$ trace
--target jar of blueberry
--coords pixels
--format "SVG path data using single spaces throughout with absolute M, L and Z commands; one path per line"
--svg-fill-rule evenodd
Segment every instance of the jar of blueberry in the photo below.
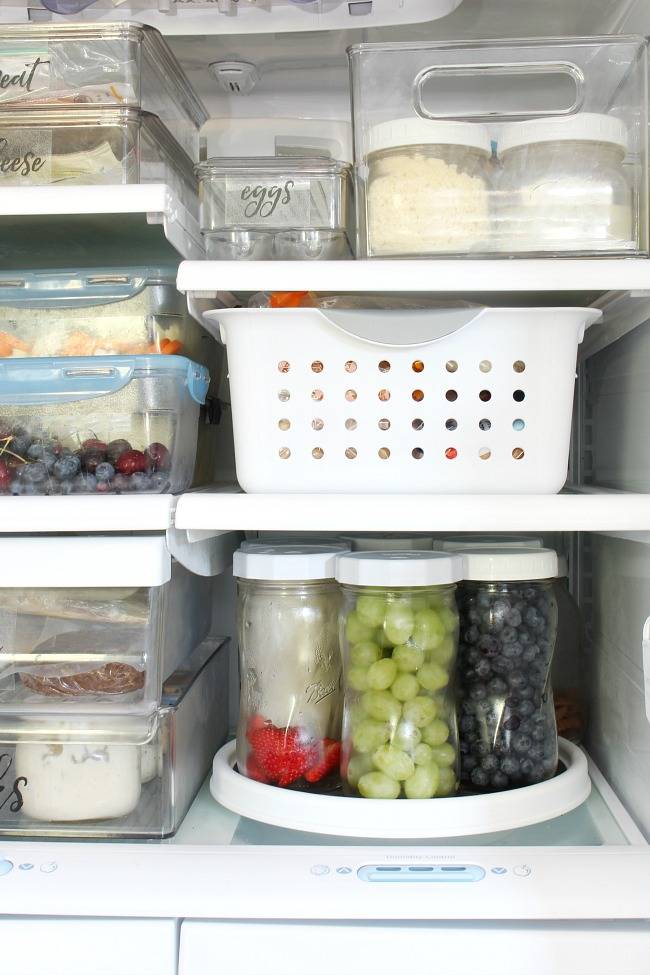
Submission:
M 367 551 L 339 555 L 335 573 L 343 592 L 340 632 L 344 670 L 344 707 L 341 774 L 348 794 L 371 799 L 427 799 L 452 795 L 458 786 L 458 751 L 455 688 L 455 668 L 458 634 L 458 616 L 455 598 L 456 582 L 462 578 L 462 558 L 434 551 Z
M 465 786 L 479 791 L 502 790 L 533 784 L 551 778 L 556 772 L 558 757 L 557 734 L 550 674 L 557 633 L 558 611 L 555 590 L 558 562 L 556 552 L 546 548 L 492 549 L 464 550 L 465 580 L 459 590 L 460 635 L 458 665 L 459 726 L 461 761 L 461 780 Z

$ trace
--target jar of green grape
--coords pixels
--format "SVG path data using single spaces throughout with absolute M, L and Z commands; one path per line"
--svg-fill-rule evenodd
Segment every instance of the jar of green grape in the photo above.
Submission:
M 344 670 L 344 707 L 341 772 L 348 794 L 375 799 L 425 799 L 453 795 L 458 785 L 458 747 L 454 682 L 458 637 L 458 617 L 455 600 L 456 583 L 462 578 L 462 558 L 428 551 L 368 551 L 342 554 L 337 558 L 336 577 L 343 591 L 340 631 Z

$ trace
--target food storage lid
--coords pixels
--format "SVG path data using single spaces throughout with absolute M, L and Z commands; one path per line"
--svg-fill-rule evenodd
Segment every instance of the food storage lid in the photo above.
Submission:
M 434 540 L 433 547 L 437 550 L 462 553 L 467 550 L 491 548 L 492 549 L 510 549 L 533 548 L 540 549 L 544 547 L 543 539 L 539 537 L 512 534 L 503 536 L 499 535 L 471 535 Z M 557 553 L 558 565 L 557 577 L 568 577 L 568 560 L 565 554 Z
M 420 145 L 455 145 L 478 149 L 490 156 L 492 152 L 491 140 L 487 127 L 477 123 L 430 120 L 421 118 L 409 117 L 396 119 L 377 124 L 369 129 L 367 140 L 367 153 L 395 147 L 408 147 Z
M 233 573 L 235 577 L 263 581 L 306 581 L 334 579 L 335 558 L 342 553 L 338 548 L 330 546 L 281 544 L 277 545 L 270 544 L 251 551 L 238 550 L 233 557 Z
M 497 582 L 539 580 L 554 578 L 558 576 L 558 559 L 555 551 L 541 547 L 512 549 L 496 548 L 484 548 L 464 550 L 462 554 L 465 566 L 464 571 L 464 579 L 470 581 L 482 581 Z
M 463 561 L 460 556 L 444 554 L 440 552 L 410 551 L 368 551 L 339 555 L 336 563 L 336 580 L 340 583 L 359 586 L 372 586 L 384 588 L 405 588 L 435 586 L 455 583 L 463 578 Z
M 289 117 L 264 117 L 234 118 L 230 116 L 211 118 L 203 133 L 212 156 L 227 157 L 281 157 L 286 160 L 299 156 L 310 156 L 334 159 L 348 163 L 352 163 L 352 132 L 349 120 L 341 120 Z
M 559 141 L 583 141 L 607 143 L 618 146 L 626 152 L 628 148 L 628 135 L 625 123 L 615 116 L 592 113 L 579 113 L 566 116 L 535 119 L 505 124 L 498 139 L 497 152 L 499 156 L 511 149 L 521 146 Z
M 320 157 L 287 157 L 213 157 L 195 166 L 195 171 L 200 181 L 209 181 L 214 178 L 220 178 L 231 175 L 241 178 L 250 173 L 258 178 L 264 177 L 277 178 L 279 174 L 296 175 L 302 178 L 318 178 L 347 175 L 352 167 L 347 163 Z
M 304 548 L 317 549 L 325 548 L 339 552 L 345 552 L 350 551 L 351 547 L 349 541 L 339 541 L 326 539 L 301 542 L 286 538 L 287 539 L 257 540 L 246 540 L 241 542 L 239 550 L 243 552 L 260 552 L 265 553 L 272 547 L 277 548 L 283 546 L 295 547 L 297 544 Z
M 378 534 L 364 533 L 353 535 L 346 535 L 340 536 L 348 543 L 352 551 L 408 551 L 415 550 L 430 551 L 433 547 L 433 537 L 414 534 L 403 534 L 387 532 Z
M 54 269 L 31 271 L 22 271 L 0 277 L 0 306 L 39 308 L 66 307 L 78 308 L 123 301 L 139 295 L 146 287 L 161 286 L 169 287 L 175 290 L 177 266 L 147 266 L 80 268 L 62 270 Z

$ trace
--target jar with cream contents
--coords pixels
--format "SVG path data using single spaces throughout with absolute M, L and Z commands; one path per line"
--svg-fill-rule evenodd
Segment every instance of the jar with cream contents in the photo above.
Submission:
M 489 202 L 491 171 L 491 142 L 487 128 L 479 124 L 411 118 L 403 118 L 377 124 L 369 130 L 367 142 L 367 184 L 365 188 L 366 239 L 361 241 L 361 248 L 367 256 L 424 256 L 432 254 L 480 251 L 486 247 L 489 237 Z
M 623 121 L 613 116 L 590 113 L 580 113 L 568 116 L 536 119 L 504 125 L 499 136 L 497 153 L 501 166 L 495 197 L 494 236 L 496 249 L 509 251 L 634 252 L 639 246 L 637 225 L 631 180 L 631 168 L 624 165 L 628 144 L 628 133 Z

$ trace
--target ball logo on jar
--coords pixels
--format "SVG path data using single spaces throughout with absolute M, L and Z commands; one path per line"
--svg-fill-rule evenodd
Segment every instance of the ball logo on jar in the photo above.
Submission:
M 291 190 L 294 186 L 294 180 L 288 179 L 283 186 L 275 185 L 266 186 L 262 184 L 244 187 L 241 192 L 241 200 L 247 204 L 244 210 L 246 218 L 259 217 L 265 219 L 270 218 L 279 206 L 287 206 L 291 201 Z
M 27 780 L 24 776 L 13 779 L 11 774 L 12 768 L 12 756 L 8 753 L 0 754 L 0 811 L 7 807 L 10 812 L 15 813 L 19 812 L 23 805 L 23 796 L 20 789 L 28 785 Z

